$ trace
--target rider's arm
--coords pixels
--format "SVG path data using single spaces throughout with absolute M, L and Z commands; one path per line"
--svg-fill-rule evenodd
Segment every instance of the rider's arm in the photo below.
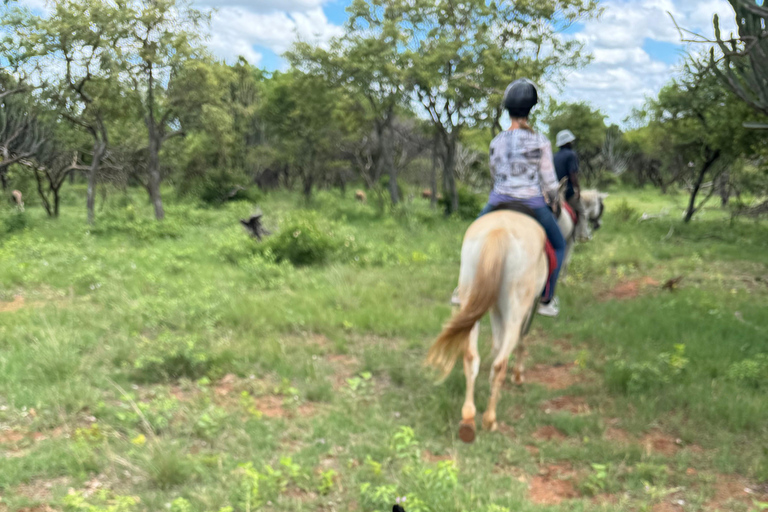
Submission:
M 579 181 L 579 165 L 577 156 L 574 154 L 572 159 L 569 165 L 569 178 L 572 186 L 574 190 L 577 201 L 580 197 L 581 188 Z

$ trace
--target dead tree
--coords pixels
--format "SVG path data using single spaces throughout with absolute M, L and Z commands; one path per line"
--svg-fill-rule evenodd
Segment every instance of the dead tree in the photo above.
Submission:
M 753 0 L 728 0 L 735 12 L 738 29 L 738 37 L 722 39 L 718 16 L 714 15 L 714 23 L 716 42 L 722 54 L 722 65 L 718 65 L 714 48 L 710 52 L 711 67 L 722 81 L 742 100 L 757 112 L 768 115 L 768 4 L 759 5 Z

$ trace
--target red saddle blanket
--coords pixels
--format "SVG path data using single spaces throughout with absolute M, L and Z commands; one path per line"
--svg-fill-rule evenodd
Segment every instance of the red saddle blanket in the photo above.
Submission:
M 571 205 L 566 202 L 562 202 L 562 205 L 565 210 L 570 216 L 572 219 L 575 225 L 578 221 L 578 216 L 574 209 L 573 209 Z

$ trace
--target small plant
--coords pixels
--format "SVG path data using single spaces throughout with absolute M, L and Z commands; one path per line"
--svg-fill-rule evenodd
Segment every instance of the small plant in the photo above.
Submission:
M 751 359 L 746 359 L 732 364 L 729 368 L 726 374 L 727 378 L 740 384 L 757 389 L 762 387 L 768 385 L 768 355 L 764 354 L 759 354 Z
M 68 494 L 63 498 L 64 508 L 64 512 L 132 512 L 136 510 L 139 502 L 138 498 L 127 496 L 112 495 L 107 490 L 100 490 L 92 496 L 86 497 L 83 492 L 73 492 Z
M 227 414 L 224 410 L 214 406 L 210 406 L 199 416 L 194 426 L 194 433 L 203 440 L 213 441 L 224 428 L 224 422 L 227 418 Z
M 166 446 L 162 447 L 159 446 L 154 449 L 147 469 L 151 479 L 157 487 L 165 490 L 183 484 L 188 481 L 191 475 L 190 461 L 175 448 Z
M 585 494 L 592 496 L 605 492 L 608 486 L 608 473 L 609 467 L 604 464 L 593 463 L 591 466 L 593 471 L 590 474 L 584 482 L 583 480 L 581 487 Z
M 189 501 L 183 498 L 179 497 L 172 501 L 170 507 L 170 512 L 192 512 L 192 507 Z
M 330 493 L 333 489 L 335 485 L 335 480 L 338 474 L 335 470 L 329 469 L 320 473 L 320 481 L 317 488 L 320 495 L 326 495 Z
M 638 362 L 634 361 L 629 362 L 621 359 L 614 359 L 606 368 L 606 382 L 613 390 L 628 394 L 639 393 L 657 388 L 662 385 L 668 384 L 679 377 L 685 370 L 690 361 L 685 355 L 685 344 L 675 344 L 673 353 L 660 353 L 655 360 Z
M 369 372 L 361 372 L 358 376 L 352 377 L 347 379 L 347 384 L 351 393 L 354 394 L 360 394 L 366 392 L 368 389 L 373 375 Z
M 185 377 L 194 380 L 201 378 L 212 368 L 215 362 L 207 347 L 193 338 L 185 338 L 169 333 L 164 333 L 155 340 L 143 339 L 140 344 L 141 354 L 135 361 L 133 365 L 133 373 L 135 378 L 142 382 L 162 382 Z
M 638 213 L 636 209 L 629 204 L 626 199 L 624 199 L 611 208 L 611 211 L 614 217 L 621 222 L 627 222 L 637 217 Z

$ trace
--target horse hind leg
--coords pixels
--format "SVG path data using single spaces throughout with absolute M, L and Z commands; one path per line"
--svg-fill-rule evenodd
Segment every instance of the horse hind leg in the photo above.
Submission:
M 464 356 L 463 364 L 466 381 L 466 395 L 464 404 L 462 408 L 462 418 L 459 429 L 459 436 L 462 441 L 466 443 L 470 443 L 474 441 L 476 432 L 475 415 L 476 417 L 476 407 L 474 401 L 474 390 L 476 378 L 479 372 L 480 360 L 478 348 L 479 329 L 480 325 L 478 321 L 470 332 L 470 338 L 468 346 Z
M 504 329 L 502 346 L 493 363 L 491 370 L 491 395 L 489 401 L 488 407 L 483 416 L 483 429 L 490 431 L 494 431 L 498 428 L 496 410 L 501 390 L 507 371 L 509 358 L 512 352 L 516 347 L 519 341 L 523 318 L 517 317 L 509 319 L 506 323 Z
M 514 378 L 514 383 L 519 386 L 524 383 L 524 357 L 525 347 L 524 340 L 529 331 L 535 315 L 537 304 L 535 301 L 528 313 L 520 333 L 520 338 L 515 348 L 515 362 L 513 370 Z

